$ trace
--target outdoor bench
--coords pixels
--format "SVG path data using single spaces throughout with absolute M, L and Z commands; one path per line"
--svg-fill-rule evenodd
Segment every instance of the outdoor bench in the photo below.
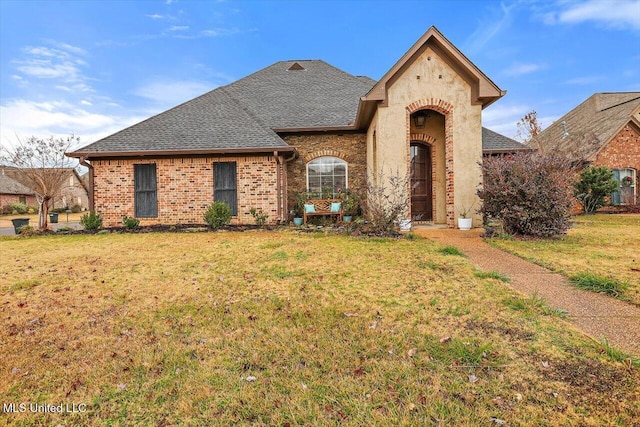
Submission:
M 310 199 L 305 201 L 304 206 L 304 221 L 305 225 L 309 216 L 336 215 L 338 217 L 338 221 L 342 221 L 343 214 L 342 203 L 342 199 Z

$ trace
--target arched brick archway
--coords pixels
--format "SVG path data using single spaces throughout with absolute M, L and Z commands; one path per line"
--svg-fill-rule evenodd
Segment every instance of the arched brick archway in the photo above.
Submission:
M 435 186 L 436 178 L 436 140 L 433 136 L 423 133 L 412 133 L 410 137 L 410 146 L 425 146 L 428 148 L 430 177 L 428 182 L 429 188 L 429 194 L 431 198 L 430 205 L 430 220 L 434 221 L 436 217 L 436 190 Z M 411 204 L 413 210 L 414 203 L 412 191 L 409 196 L 412 197 Z M 411 214 L 412 218 L 417 214 L 413 211 Z M 410 177 L 411 175 L 411 163 L 410 165 Z M 412 161 L 410 153 L 410 163 Z
M 411 141 L 420 141 L 432 144 L 435 148 L 435 140 L 428 135 L 424 134 L 411 134 L 410 129 L 410 120 L 411 114 L 421 110 L 432 110 L 442 114 L 445 118 L 445 139 L 444 143 L 445 151 L 445 178 L 446 182 L 445 187 L 446 223 L 449 228 L 455 228 L 454 180 L 453 137 L 453 106 L 449 103 L 443 100 L 435 98 L 428 98 L 413 102 L 406 107 L 406 147 L 407 163 L 408 167 L 407 174 L 410 174 L 410 151 Z M 431 138 L 431 142 L 417 138 Z M 435 190 L 433 193 L 435 198 Z M 431 157 L 435 158 L 435 155 Z

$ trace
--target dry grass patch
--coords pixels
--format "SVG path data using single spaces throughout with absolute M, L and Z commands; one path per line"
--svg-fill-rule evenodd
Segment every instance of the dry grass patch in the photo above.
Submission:
M 428 240 L 355 239 L 339 236 L 259 232 L 235 233 L 82 235 L 0 239 L 0 316 L 0 394 L 5 402 L 87 404 L 87 413 L 49 414 L 2 414 L 5 419 L 20 425 L 235 425 L 491 425 L 492 419 L 505 421 L 510 425 L 630 425 L 640 417 L 640 373 L 626 368 L 553 314 L 515 294 L 497 277 L 479 277 L 464 257 L 441 254 L 442 247 Z M 583 371 L 585 364 L 600 374 L 596 378 Z
M 567 235 L 554 239 L 523 240 L 495 238 L 489 240 L 492 245 L 508 251 L 528 260 L 566 275 L 578 283 L 583 282 L 596 283 L 590 287 L 598 289 L 598 282 L 602 284 L 601 291 L 640 305 L 640 243 L 640 215 L 632 214 L 619 215 L 597 214 L 575 217 L 575 227 L 570 229 Z M 585 280 L 584 275 L 590 275 L 590 280 Z

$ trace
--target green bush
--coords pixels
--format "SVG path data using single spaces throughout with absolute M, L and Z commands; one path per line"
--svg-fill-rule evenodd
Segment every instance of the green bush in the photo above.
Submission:
M 596 167 L 591 166 L 581 171 L 580 176 L 580 180 L 574 183 L 574 195 L 579 202 L 583 207 L 585 214 L 593 213 L 598 209 L 606 204 L 606 197 L 618 189 L 618 182 L 613 177 L 613 172 L 606 167 L 602 166 Z
M 18 202 L 14 202 L 9 204 L 9 207 L 12 213 L 21 214 L 25 214 L 28 212 L 28 208 L 26 204 Z
M 136 218 L 132 217 L 124 216 L 122 220 L 122 222 L 124 226 L 127 230 L 134 230 L 139 228 L 140 221 Z
M 217 229 L 221 227 L 230 223 L 231 217 L 231 211 L 228 205 L 223 202 L 217 201 L 210 204 L 204 214 L 204 218 L 206 223 L 213 229 Z
M 78 213 L 82 211 L 82 206 L 78 204 L 75 204 L 69 209 L 73 212 L 71 213 Z
M 251 208 L 249 212 L 253 217 L 255 221 L 257 226 L 260 227 L 264 226 L 265 223 L 268 216 L 266 213 L 264 213 L 262 209 L 257 210 L 256 208 Z
M 98 214 L 94 211 L 91 211 L 81 216 L 80 221 L 81 225 L 87 230 L 98 230 L 102 225 L 102 218 L 100 214 Z

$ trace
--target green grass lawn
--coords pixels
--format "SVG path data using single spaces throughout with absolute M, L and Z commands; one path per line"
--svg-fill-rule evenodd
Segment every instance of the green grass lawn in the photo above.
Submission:
M 640 215 L 630 214 L 620 215 L 599 214 L 575 216 L 575 226 L 564 236 L 552 239 L 526 240 L 494 238 L 490 240 L 490 244 L 513 253 L 521 257 L 561 273 L 577 282 L 589 287 L 593 284 L 602 291 L 640 305 Z
M 357 239 L 341 236 L 256 231 L 246 232 L 81 235 L 0 238 L 0 394 L 3 402 L 87 405 L 84 413 L 1 414 L 0 423 L 23 425 L 381 425 L 397 426 L 436 425 L 578 425 L 633 425 L 640 417 L 640 374 L 637 367 L 629 368 L 608 356 L 607 349 L 583 336 L 535 299 L 517 295 L 499 276 L 479 274 L 465 259 L 428 240 Z

